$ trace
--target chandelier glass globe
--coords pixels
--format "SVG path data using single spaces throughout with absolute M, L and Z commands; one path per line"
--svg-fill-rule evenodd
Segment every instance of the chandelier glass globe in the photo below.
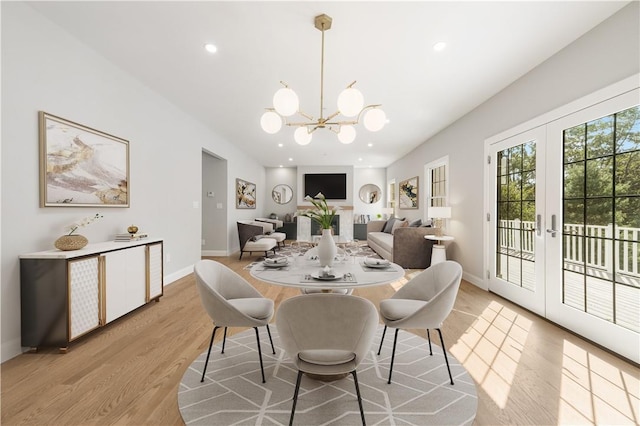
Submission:
M 306 145 L 310 143 L 312 138 L 312 134 L 308 132 L 307 128 L 305 127 L 300 127 L 295 130 L 294 135 L 294 140 L 300 145 Z
M 340 127 L 340 130 L 338 134 L 338 139 L 341 143 L 345 144 L 349 144 L 353 142 L 355 139 L 356 135 L 356 131 L 354 127 L 350 125 L 344 125 Z
M 297 94 L 291 89 L 286 87 L 278 90 L 274 95 L 273 100 L 273 104 L 276 111 L 281 115 L 285 117 L 291 116 L 297 112 L 299 108 L 299 100 Z
M 275 134 L 281 129 L 282 125 L 282 118 L 276 112 L 272 111 L 266 111 L 262 116 L 260 122 L 262 128 L 266 133 L 271 134 Z
M 338 109 L 341 114 L 347 117 L 353 117 L 359 114 L 362 109 L 364 105 L 364 99 L 362 93 L 358 90 L 352 87 L 349 87 L 341 92 L 338 98 L 337 103 Z
M 367 130 L 374 132 L 381 130 L 384 126 L 386 122 L 386 115 L 383 110 L 377 108 L 373 108 L 366 112 L 364 116 L 364 125 Z

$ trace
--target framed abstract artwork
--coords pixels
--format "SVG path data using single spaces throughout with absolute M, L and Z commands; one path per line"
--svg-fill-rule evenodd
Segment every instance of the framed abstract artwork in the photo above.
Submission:
M 399 182 L 399 209 L 417 209 L 418 207 L 419 186 L 418 185 L 418 176 Z
M 256 184 L 237 178 L 236 179 L 236 209 L 256 209 Z
M 57 207 L 66 206 L 87 207 L 130 207 L 129 188 L 129 141 L 108 134 L 41 111 L 39 117 L 40 163 L 40 207 Z

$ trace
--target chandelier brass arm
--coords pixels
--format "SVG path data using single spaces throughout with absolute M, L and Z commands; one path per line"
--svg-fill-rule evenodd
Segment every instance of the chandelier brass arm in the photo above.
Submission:
M 355 80 L 342 91 L 338 98 L 338 110 L 327 117 L 323 117 L 324 105 L 324 32 L 331 28 L 332 18 L 324 14 L 315 17 L 314 26 L 322 32 L 321 52 L 320 115 L 317 119 L 299 109 L 299 102 L 297 94 L 283 81 L 279 81 L 284 87 L 278 90 L 273 98 L 274 108 L 267 108 L 261 119 L 261 126 L 266 133 L 275 134 L 280 130 L 283 124 L 289 127 L 298 127 L 294 133 L 294 138 L 297 143 L 303 145 L 310 143 L 313 133 L 318 129 L 326 128 L 337 134 L 340 142 L 347 144 L 353 142 L 356 135 L 355 127 L 363 116 L 364 127 L 373 132 L 380 130 L 386 123 L 386 117 L 380 103 L 364 106 L 364 100 L 361 92 L 353 87 L 356 83 Z M 310 121 L 295 121 L 287 122 L 286 118 L 296 113 Z M 331 121 L 340 115 L 356 118 Z

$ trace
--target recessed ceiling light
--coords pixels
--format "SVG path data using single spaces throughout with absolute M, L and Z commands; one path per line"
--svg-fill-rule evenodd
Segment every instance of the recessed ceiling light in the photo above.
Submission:
M 278 147 L 283 147 L 283 145 L 284 144 L 280 143 L 279 142 Z
M 363 161 L 363 159 L 362 158 L 358 158 L 358 161 Z
M 203 47 L 210 53 L 215 53 L 217 52 L 217 48 L 214 44 L 208 43 Z
M 446 42 L 442 41 L 438 42 L 433 45 L 433 50 L 437 52 L 443 51 L 446 48 L 447 44 Z
M 293 158 L 289 158 L 288 161 L 293 161 Z
M 284 165 L 279 165 L 280 168 L 284 167 L 282 166 Z
M 374 145 L 372 143 L 367 143 L 369 144 L 366 146 L 371 147 Z

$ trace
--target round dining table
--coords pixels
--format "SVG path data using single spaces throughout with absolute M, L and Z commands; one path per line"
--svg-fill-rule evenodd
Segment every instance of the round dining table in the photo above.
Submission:
M 322 274 L 325 269 L 321 267 L 318 259 L 300 256 L 290 258 L 286 265 L 279 267 L 265 266 L 265 262 L 257 262 L 250 270 L 250 275 L 259 280 L 269 283 L 284 286 L 330 293 L 337 290 L 388 284 L 403 278 L 405 273 L 404 269 L 399 265 L 389 262 L 384 265 L 366 266 L 364 257 L 349 257 L 333 262 L 330 272 L 336 279 L 326 280 L 322 279 Z M 308 377 L 319 381 L 328 382 L 346 377 L 348 373 L 328 376 L 306 373 Z M 368 262 L 376 262 L 375 259 Z
M 350 289 L 388 284 L 404 277 L 405 271 L 401 266 L 391 262 L 379 265 L 367 266 L 364 257 L 350 257 L 345 260 L 336 261 L 331 267 L 330 274 L 334 276 L 330 279 L 323 277 L 323 269 L 317 259 L 310 259 L 301 257 L 291 260 L 283 267 L 271 267 L 262 262 L 256 263 L 250 270 L 251 276 L 265 282 L 278 285 L 299 288 L 324 290 L 328 292 L 334 289 Z M 376 262 L 371 260 L 367 262 Z

